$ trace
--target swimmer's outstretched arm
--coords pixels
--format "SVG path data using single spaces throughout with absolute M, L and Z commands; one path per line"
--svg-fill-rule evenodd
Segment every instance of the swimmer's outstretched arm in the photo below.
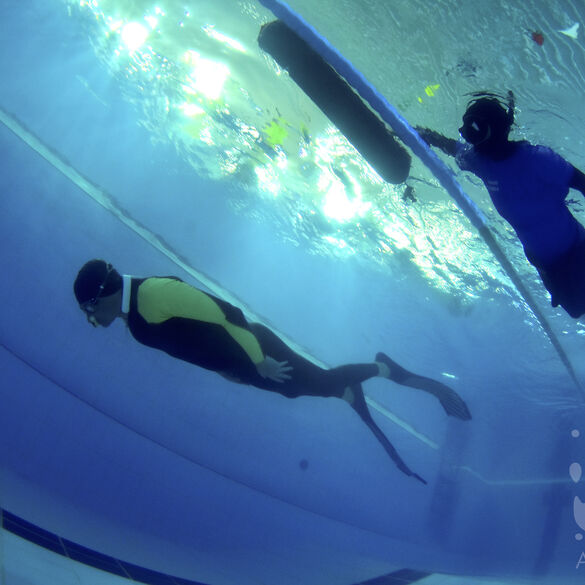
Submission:
M 446 137 L 435 131 L 427 128 L 417 126 L 415 129 L 424 140 L 431 146 L 437 147 L 446 154 L 450 156 L 455 156 L 457 149 L 457 141 Z

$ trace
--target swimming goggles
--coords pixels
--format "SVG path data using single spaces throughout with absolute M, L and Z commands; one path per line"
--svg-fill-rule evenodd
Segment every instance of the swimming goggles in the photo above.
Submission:
M 89 323 L 96 327 L 98 324 L 96 320 L 94 315 L 96 311 L 96 306 L 103 293 L 106 284 L 110 274 L 113 270 L 113 266 L 109 263 L 107 266 L 107 272 L 105 277 L 103 281 L 99 287 L 97 292 L 95 296 L 87 301 L 79 305 L 81 309 L 86 315 Z

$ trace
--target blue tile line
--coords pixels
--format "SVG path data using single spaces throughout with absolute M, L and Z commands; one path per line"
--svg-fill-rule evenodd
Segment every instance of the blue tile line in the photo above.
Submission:
M 15 535 L 41 547 L 73 560 L 120 577 L 150 585 L 208 585 L 201 582 L 180 578 L 155 571 L 108 556 L 58 536 L 31 523 L 5 510 L 0 509 L 1 521 L 2 528 Z

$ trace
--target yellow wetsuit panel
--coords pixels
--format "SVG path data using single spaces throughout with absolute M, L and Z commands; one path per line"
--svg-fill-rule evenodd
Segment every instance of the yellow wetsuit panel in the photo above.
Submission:
M 202 291 L 180 281 L 166 278 L 151 278 L 144 281 L 138 289 L 137 302 L 138 311 L 148 323 L 157 324 L 176 317 L 201 321 L 221 325 L 238 344 L 243 348 L 254 364 L 262 362 L 264 358 L 262 350 L 256 338 L 251 332 L 228 321 L 224 313 L 215 301 Z

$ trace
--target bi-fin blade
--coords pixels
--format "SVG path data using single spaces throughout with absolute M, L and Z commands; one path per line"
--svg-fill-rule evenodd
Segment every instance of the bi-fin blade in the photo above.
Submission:
M 433 390 L 429 389 L 429 392 L 433 393 L 439 400 L 445 411 L 448 415 L 453 416 L 462 420 L 470 420 L 472 417 L 470 412 L 466 404 L 460 396 L 455 391 L 439 382 L 437 382 L 430 380 L 436 384 Z
M 400 456 L 395 448 L 375 423 L 371 417 L 365 418 L 363 415 L 362 418 L 367 425 L 372 431 L 373 433 L 397 466 L 405 475 L 416 479 L 425 485 L 427 485 L 427 481 L 411 470 Z M 362 415 L 358 410 L 358 414 Z
M 399 469 L 406 475 L 414 478 L 426 485 L 428 484 L 422 477 L 412 471 L 406 464 L 400 456 L 395 448 L 375 422 L 372 417 L 367 406 L 361 385 L 355 385 L 350 387 L 354 397 L 354 401 L 352 407 L 370 429 Z
M 427 377 L 417 375 L 407 370 L 395 362 L 384 353 L 380 352 L 376 356 L 376 361 L 386 364 L 390 370 L 390 379 L 399 384 L 425 391 L 435 396 L 440 402 L 447 414 L 463 420 L 471 420 L 471 414 L 465 402 L 454 390 L 442 383 Z

